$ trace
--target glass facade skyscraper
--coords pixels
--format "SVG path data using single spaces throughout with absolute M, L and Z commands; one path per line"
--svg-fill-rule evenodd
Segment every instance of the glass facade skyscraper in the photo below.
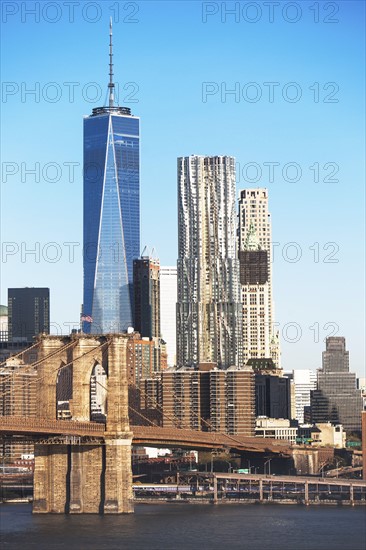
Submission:
M 140 119 L 133 116 L 128 108 L 114 106 L 112 63 L 110 63 L 109 106 L 93 109 L 92 114 L 84 119 L 84 244 L 83 266 L 84 270 L 83 331 L 87 333 L 97 333 L 120 332 L 133 325 L 133 259 L 139 257 L 140 249 L 139 180 Z M 110 61 L 112 58 L 112 48 L 110 43 Z

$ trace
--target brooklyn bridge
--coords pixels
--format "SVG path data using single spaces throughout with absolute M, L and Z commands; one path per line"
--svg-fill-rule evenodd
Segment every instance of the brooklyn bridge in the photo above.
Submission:
M 113 514 L 133 512 L 133 502 L 131 456 L 131 445 L 204 450 L 222 449 L 253 453 L 263 453 L 290 458 L 293 452 L 288 442 L 270 439 L 262 439 L 212 431 L 194 430 L 183 427 L 159 426 L 151 419 L 144 417 L 143 425 L 133 425 L 129 419 L 144 415 L 134 409 L 129 400 L 129 384 L 127 370 L 127 352 L 128 334 L 94 335 L 74 334 L 70 336 L 40 336 L 34 345 L 37 349 L 37 362 L 20 367 L 26 372 L 30 369 L 36 370 L 36 377 L 24 382 L 23 386 L 33 384 L 36 388 L 36 413 L 32 416 L 9 415 L 0 417 L 0 437 L 4 439 L 24 437 L 34 443 L 35 459 L 33 513 L 98 513 Z M 107 380 L 106 388 L 107 412 L 103 422 L 91 421 L 90 381 L 95 365 L 100 365 L 106 374 Z M 69 374 L 72 386 L 68 403 L 70 417 L 66 420 L 59 420 L 57 413 L 57 404 L 59 399 L 60 381 L 64 372 Z M 2 380 L 1 400 L 11 391 Z

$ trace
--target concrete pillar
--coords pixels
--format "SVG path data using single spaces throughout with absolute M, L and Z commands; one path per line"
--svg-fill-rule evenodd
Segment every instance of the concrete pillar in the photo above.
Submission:
M 260 479 L 259 482 L 259 499 L 261 503 L 263 500 L 263 479 Z
M 305 504 L 308 505 L 309 505 L 309 482 L 307 481 L 306 480 L 304 484 L 305 492 Z
M 350 492 L 350 503 L 353 507 L 354 505 L 354 488 L 353 484 L 350 484 L 349 488 Z
M 214 475 L 213 482 L 214 491 L 213 498 L 213 503 L 216 504 L 217 504 L 218 500 L 218 492 L 217 483 L 217 479 L 216 475 Z

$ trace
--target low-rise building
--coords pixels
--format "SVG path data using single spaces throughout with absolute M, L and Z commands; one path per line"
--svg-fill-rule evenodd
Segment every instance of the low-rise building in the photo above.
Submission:
M 289 419 L 278 418 L 258 417 L 256 421 L 255 435 L 259 437 L 268 438 L 273 438 L 277 439 L 286 440 L 292 443 L 296 442 L 298 426 L 293 425 Z
M 311 438 L 313 446 L 320 446 L 322 447 L 327 446 L 337 448 L 344 448 L 346 445 L 346 433 L 344 430 L 342 425 L 334 425 L 329 422 L 325 423 L 317 423 L 311 431 Z

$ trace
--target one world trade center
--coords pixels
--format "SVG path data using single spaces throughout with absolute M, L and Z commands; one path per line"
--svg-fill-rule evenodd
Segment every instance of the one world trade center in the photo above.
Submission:
M 124 331 L 133 324 L 133 259 L 139 257 L 140 248 L 139 179 L 140 121 L 138 117 L 133 116 L 129 108 L 116 106 L 114 96 L 112 34 L 112 24 L 110 24 L 109 77 L 108 91 L 109 99 L 108 106 L 93 109 L 92 114 L 84 118 L 83 236 L 83 301 L 82 326 L 85 333 L 103 334 Z

